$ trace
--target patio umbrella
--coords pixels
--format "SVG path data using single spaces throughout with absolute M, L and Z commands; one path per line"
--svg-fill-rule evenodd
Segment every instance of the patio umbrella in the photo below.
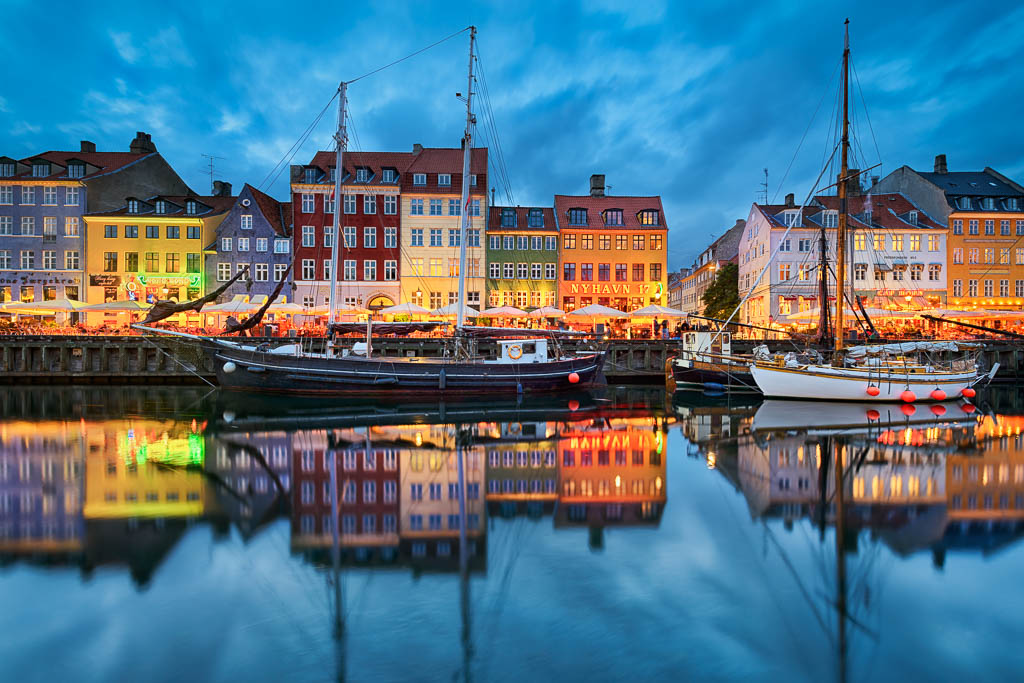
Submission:
M 8 311 L 30 313 L 41 313 L 74 312 L 85 308 L 89 304 L 79 301 L 66 298 L 46 301 L 23 302 L 9 303 L 4 306 L 4 310 Z
M 459 306 L 457 303 L 453 303 L 446 306 L 431 311 L 431 315 L 444 316 L 457 316 L 459 313 Z M 467 318 L 474 317 L 479 317 L 480 313 L 475 309 L 469 306 L 463 306 L 463 316 Z
M 677 318 L 686 318 L 688 314 L 679 310 L 659 305 L 652 304 L 632 312 L 629 316 L 634 317 L 654 317 Z
M 562 317 L 566 315 L 566 312 L 553 306 L 543 306 L 532 311 L 527 314 L 530 317 L 542 318 L 543 317 Z
M 410 302 L 382 309 L 378 313 L 382 315 L 430 315 L 430 311 L 420 306 Z
M 574 318 L 624 318 L 629 316 L 625 312 L 612 308 L 598 304 L 592 304 L 567 313 L 567 317 Z
M 512 318 L 527 317 L 528 315 L 525 311 L 511 306 L 501 306 L 497 307 L 489 308 L 480 312 L 480 317 L 507 317 Z
M 121 301 L 111 301 L 98 304 L 92 304 L 78 310 L 85 312 L 142 312 L 147 311 L 153 305 L 135 300 L 123 300 Z
M 201 314 L 221 314 L 228 315 L 244 313 L 245 314 L 254 313 L 259 310 L 259 306 L 253 303 L 240 300 L 234 300 L 227 302 L 203 308 Z
M 268 310 L 269 312 L 277 314 L 285 314 L 290 315 L 306 313 L 308 309 L 306 309 L 302 306 L 293 302 L 286 303 L 273 303 Z

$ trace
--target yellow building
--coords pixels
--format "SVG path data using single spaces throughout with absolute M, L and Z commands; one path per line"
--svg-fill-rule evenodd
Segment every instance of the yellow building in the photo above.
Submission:
M 975 433 L 981 453 L 949 454 L 946 463 L 946 480 L 949 516 L 954 520 L 1024 519 L 1024 437 L 1021 433 L 1024 417 L 1018 416 L 999 415 L 997 420 L 987 416 L 980 421 Z
M 86 215 L 86 301 L 93 304 L 111 301 L 135 300 L 152 303 L 160 299 L 190 300 L 207 294 L 207 284 L 204 280 L 204 250 L 214 242 L 217 228 L 235 201 L 231 196 L 159 196 L 149 199 L 127 198 L 125 206 L 115 211 Z
M 457 298 L 460 257 L 460 233 L 463 207 L 461 201 L 463 153 L 461 149 L 422 148 L 418 144 L 414 149 L 415 158 L 404 175 L 402 183 L 401 263 L 400 272 L 402 303 L 411 302 L 432 310 L 455 302 Z M 486 285 L 486 246 L 482 240 L 486 227 L 487 205 L 486 187 L 487 148 L 475 148 L 472 152 L 469 208 L 471 221 L 467 236 L 466 303 L 477 309 L 483 304 Z

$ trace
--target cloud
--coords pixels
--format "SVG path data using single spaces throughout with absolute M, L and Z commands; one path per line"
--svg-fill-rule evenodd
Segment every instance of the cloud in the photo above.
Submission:
M 152 36 L 146 39 L 142 48 L 136 48 L 133 35 L 128 32 L 109 31 L 110 37 L 119 56 L 130 65 L 143 64 L 164 68 L 174 66 L 190 67 L 194 66 L 195 62 L 185 44 L 176 26 L 170 26 L 162 29 Z
M 140 58 L 140 52 L 133 46 L 131 33 L 125 32 L 120 32 L 110 31 L 109 35 L 114 44 L 115 49 L 123 60 L 129 64 L 133 64 Z
M 222 133 L 227 133 L 242 132 L 249 126 L 251 119 L 250 115 L 243 111 L 232 112 L 222 108 L 220 123 L 217 128 L 217 132 Z
M 4 97 L 0 96 L 0 113 L 5 113 L 9 112 L 7 105 L 7 101 Z
M 16 136 L 39 133 L 42 129 L 42 126 L 31 124 L 25 121 L 19 121 L 11 127 L 10 134 Z

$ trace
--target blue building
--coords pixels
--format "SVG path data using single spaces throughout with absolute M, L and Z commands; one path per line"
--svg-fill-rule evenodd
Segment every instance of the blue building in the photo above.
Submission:
M 84 214 L 116 208 L 127 195 L 149 196 L 155 194 L 193 194 L 189 188 L 158 153 L 148 134 L 139 132 L 126 152 L 97 152 L 94 142 L 82 141 L 79 151 L 51 151 L 21 159 L 0 155 L 0 301 L 37 301 L 64 298 L 83 300 L 86 290 L 84 279 L 86 256 Z
M 234 295 L 270 295 L 292 261 L 291 245 L 292 223 L 290 202 L 280 202 L 246 183 L 227 215 L 217 228 L 215 241 L 206 248 L 205 271 L 208 292 L 227 281 L 245 265 L 250 267 L 248 277 L 236 281 L 220 298 L 218 302 L 229 301 Z M 287 283 L 281 293 L 292 301 L 292 287 Z M 288 276 L 289 283 L 293 282 L 293 273 Z

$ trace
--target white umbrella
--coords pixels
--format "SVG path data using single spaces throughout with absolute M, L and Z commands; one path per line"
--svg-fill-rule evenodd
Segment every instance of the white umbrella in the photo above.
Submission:
M 527 317 L 528 315 L 525 311 L 511 306 L 500 306 L 483 310 L 480 314 L 481 317 L 508 317 L 512 318 Z
M 227 314 L 254 313 L 259 310 L 259 306 L 250 302 L 239 300 L 234 300 L 227 302 L 203 308 L 201 314 Z
M 567 313 L 567 317 L 591 318 L 623 318 L 628 317 L 626 313 L 610 307 L 597 304 L 592 304 Z
M 658 316 L 668 318 L 686 318 L 688 314 L 680 310 L 653 304 L 632 312 L 629 316 L 634 317 L 656 317 Z
M 542 318 L 543 317 L 562 317 L 566 315 L 566 312 L 553 306 L 543 306 L 532 311 L 527 314 L 530 317 Z
M 46 301 L 23 302 L 9 303 L 4 306 L 4 311 L 27 312 L 74 312 L 85 308 L 89 304 L 79 301 L 66 298 Z
M 277 314 L 277 313 L 290 315 L 307 313 L 308 310 L 299 304 L 292 302 L 285 303 L 275 303 L 270 306 L 268 310 L 269 312 Z
M 453 303 L 446 306 L 431 311 L 431 315 L 444 316 L 457 316 L 459 313 L 459 306 L 457 303 Z M 469 306 L 463 306 L 462 308 L 464 317 L 479 317 L 480 313 L 475 309 Z
M 410 302 L 405 303 L 379 310 L 378 313 L 382 315 L 430 315 L 430 311 L 420 306 Z
M 134 300 L 121 300 L 119 301 L 111 301 L 98 304 L 93 304 L 86 306 L 80 310 L 86 312 L 144 312 L 151 308 L 151 304 Z

